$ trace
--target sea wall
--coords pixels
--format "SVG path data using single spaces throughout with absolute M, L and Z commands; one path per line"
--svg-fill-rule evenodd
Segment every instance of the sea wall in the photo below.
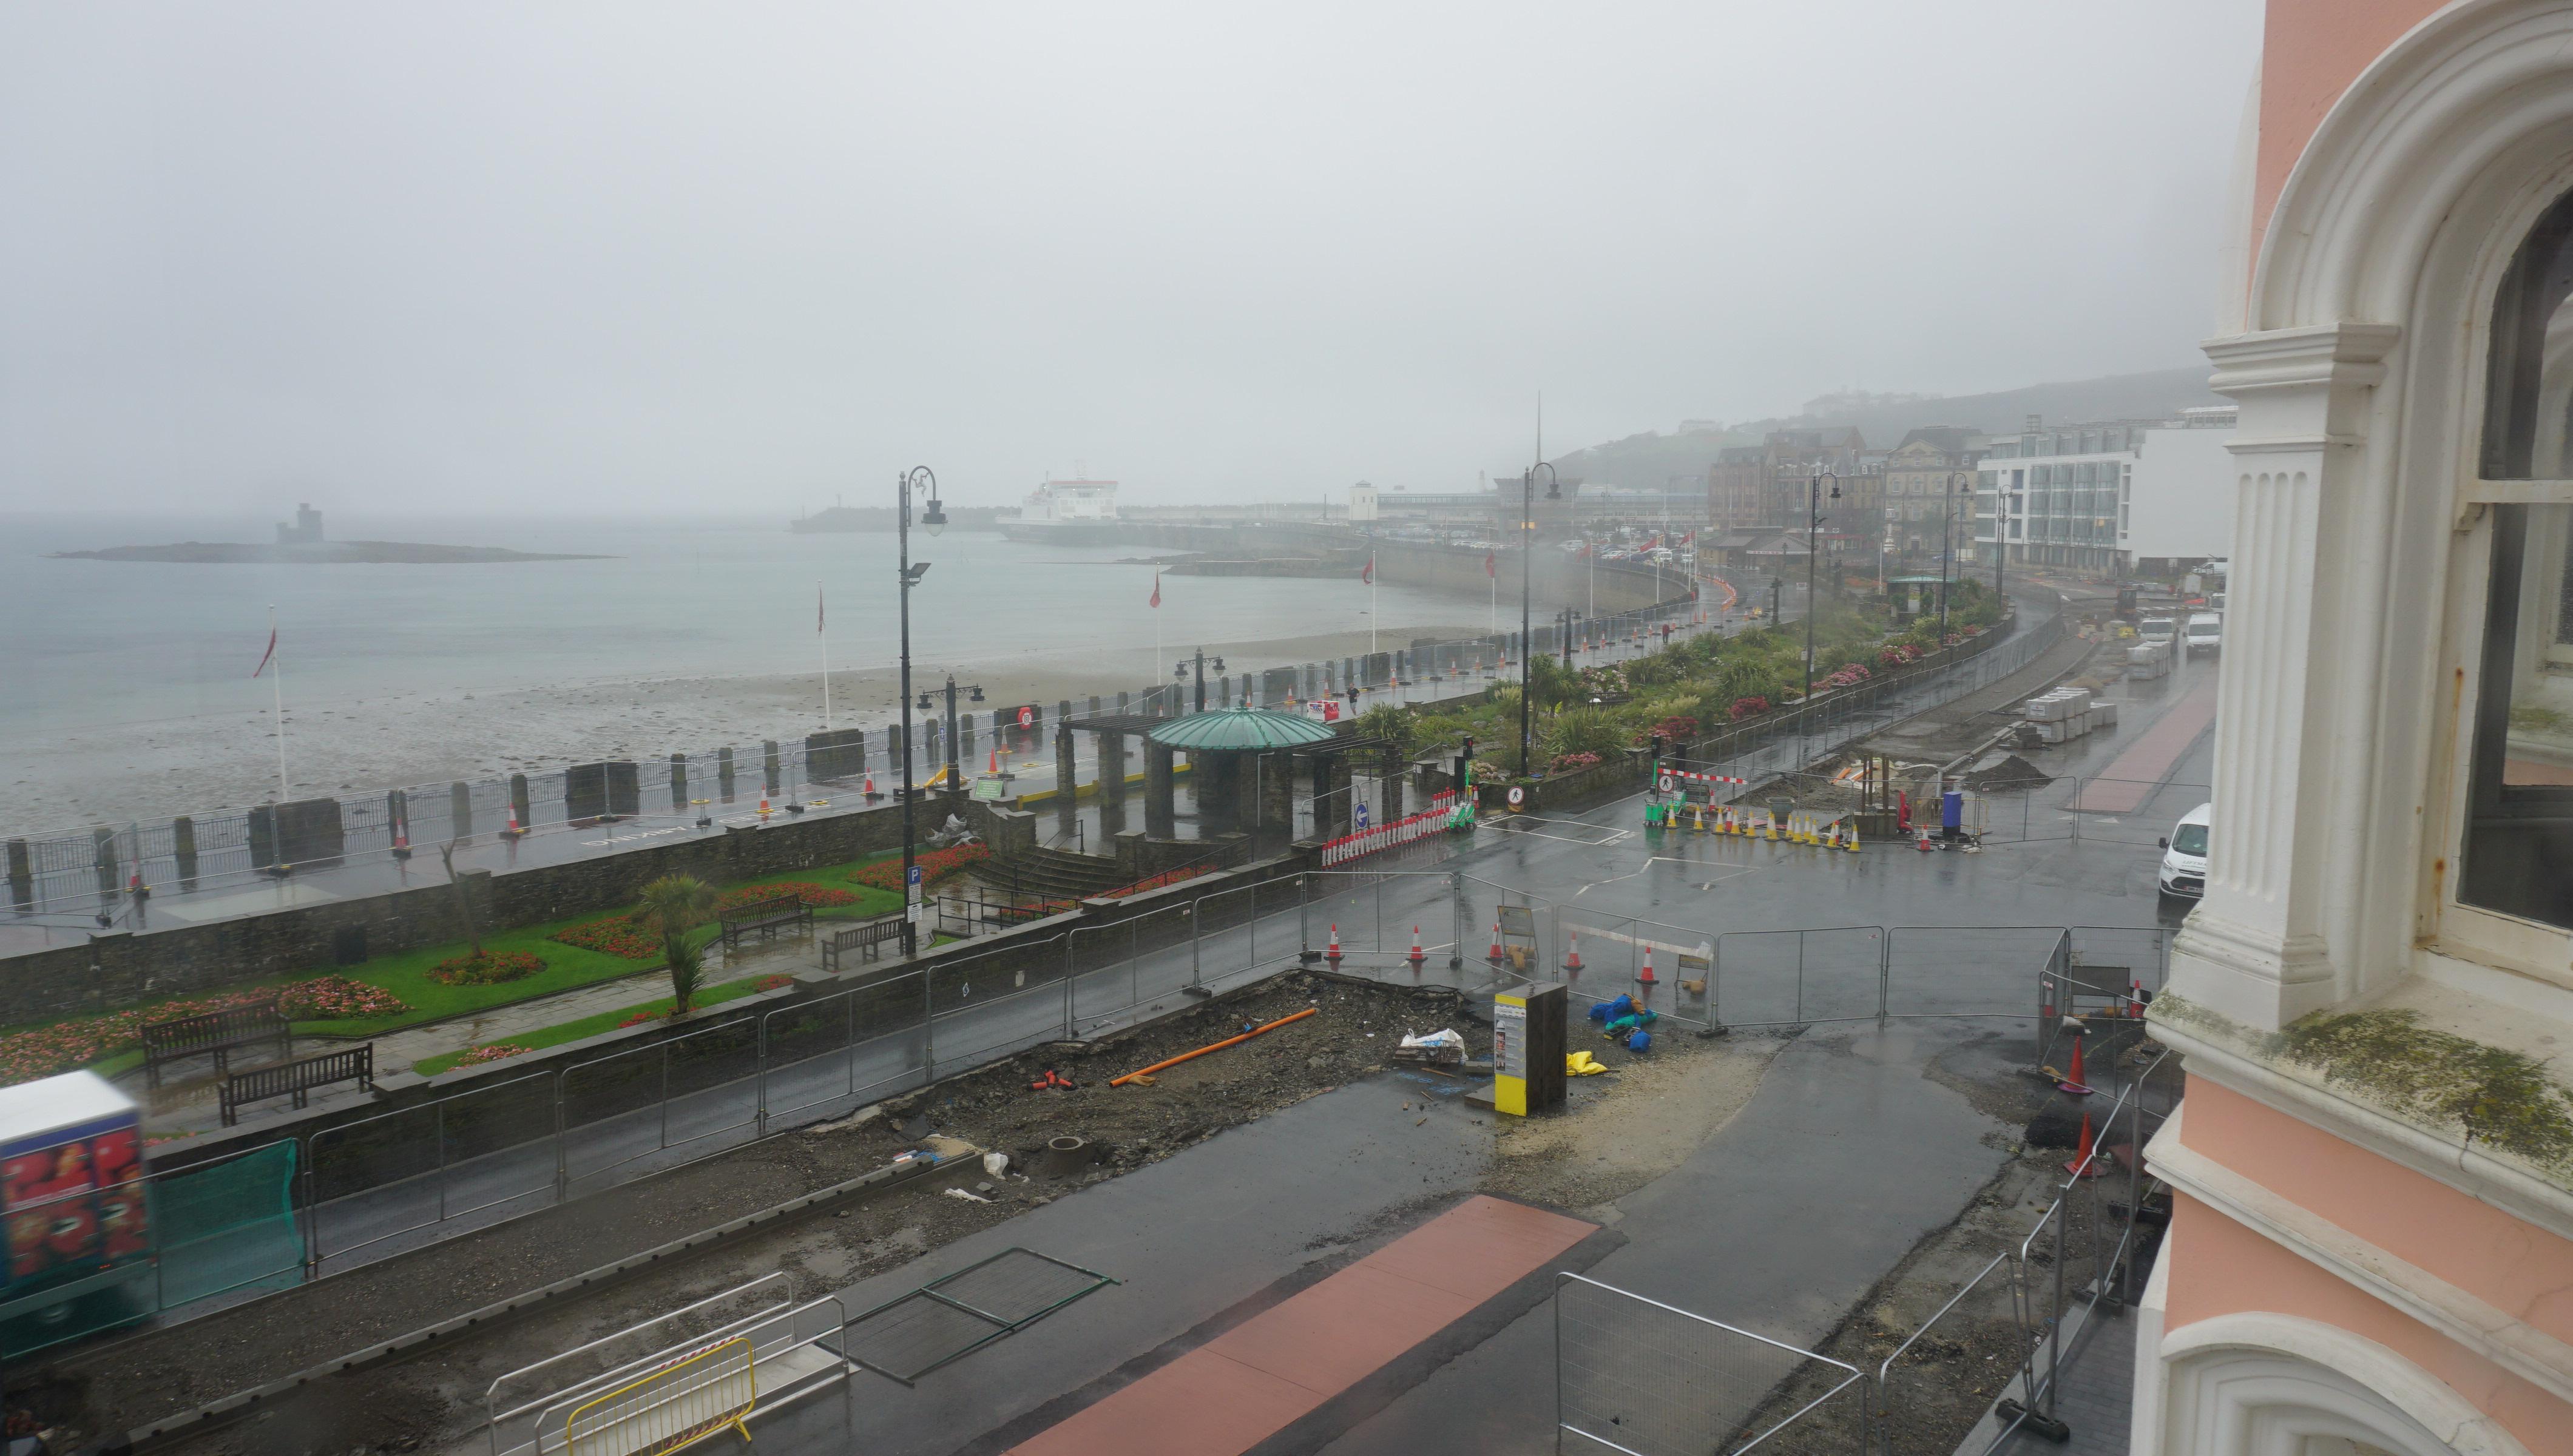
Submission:
M 450 886 L 431 868 L 419 888 L 196 925 L 98 935 L 85 945 L 53 948 L 9 959 L 0 983 L 0 1022 L 12 1023 L 88 1012 L 287 974 L 325 971 L 371 957 L 460 940 L 463 935 Z M 856 812 L 774 821 L 754 828 L 725 830 L 584 860 L 503 872 L 465 872 L 461 877 L 485 929 L 520 926 L 630 906 L 643 885 L 666 874 L 694 874 L 717 884 L 841 863 L 901 846 L 902 810 L 889 804 Z M 958 811 L 1000 852 L 1034 843 L 1034 818 L 959 798 L 923 800 L 923 830 Z
M 1347 527 L 1271 523 L 1251 525 L 1154 522 L 1134 524 L 1139 540 L 1152 545 L 1179 547 L 1237 561 L 1343 554 L 1351 561 L 1350 572 L 1371 548 L 1382 582 L 1455 593 L 1487 602 L 1497 578 L 1504 608 L 1514 606 L 1521 586 L 1520 552 L 1510 546 L 1491 553 L 1476 548 L 1367 537 Z M 1528 587 L 1540 620 L 1567 606 L 1604 615 L 1641 610 L 1686 599 L 1691 585 L 1684 572 L 1638 568 L 1626 563 L 1596 563 L 1541 543 L 1535 550 Z M 1486 574 L 1486 554 L 1493 558 L 1494 573 Z

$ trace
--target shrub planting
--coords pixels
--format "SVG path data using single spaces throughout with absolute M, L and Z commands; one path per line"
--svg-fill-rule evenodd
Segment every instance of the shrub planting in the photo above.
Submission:
M 932 884 L 990 858 L 991 850 L 987 845 L 971 844 L 930 851 L 915 856 L 915 864 L 921 869 L 924 885 Z M 901 892 L 903 867 L 899 857 L 890 857 L 859 867 L 846 877 L 853 883 L 897 893 Z
M 544 962 L 531 952 L 498 952 L 486 950 L 441 960 L 424 974 L 430 980 L 446 986 L 482 986 L 504 984 L 538 974 L 545 969 Z

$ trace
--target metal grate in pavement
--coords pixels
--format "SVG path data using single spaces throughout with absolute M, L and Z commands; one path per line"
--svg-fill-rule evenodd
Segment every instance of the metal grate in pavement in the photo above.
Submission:
M 852 1318 L 843 1329 L 842 1350 L 853 1362 L 908 1385 L 941 1366 L 1012 1333 L 1117 1280 L 1023 1248 L 1012 1247 Z

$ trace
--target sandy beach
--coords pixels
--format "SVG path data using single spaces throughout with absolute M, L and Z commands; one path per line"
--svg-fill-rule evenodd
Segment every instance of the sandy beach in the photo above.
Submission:
M 286 714 L 289 768 L 298 796 L 441 783 L 607 758 L 640 758 L 799 737 L 823 727 L 820 675 L 808 674 L 601 678 L 546 688 L 449 694 L 394 693 L 380 701 L 298 709 L 290 698 Z M 72 738 L 12 745 L 5 758 L 12 777 L 0 835 L 45 834 L 89 824 L 121 824 L 264 802 L 276 794 L 277 768 L 270 716 L 263 714 L 184 717 L 85 729 Z M 955 669 L 961 683 L 980 683 L 991 706 L 1138 690 L 1147 685 L 1144 654 L 1131 651 L 985 657 Z M 1369 633 L 1345 632 L 1203 644 L 1235 673 L 1364 652 Z M 898 715 L 896 672 L 885 669 L 832 674 L 833 726 L 878 728 Z M 1414 639 L 1479 636 L 1480 624 L 1462 622 L 1386 632 L 1379 645 L 1387 651 Z M 915 658 L 914 691 L 942 689 L 949 667 Z M 1173 662 L 1202 644 L 1166 643 Z

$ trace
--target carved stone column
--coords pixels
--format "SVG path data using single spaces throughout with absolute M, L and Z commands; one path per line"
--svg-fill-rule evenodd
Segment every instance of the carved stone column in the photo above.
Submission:
M 2366 552 L 2361 528 L 2372 515 L 2362 474 L 2368 405 L 2398 332 L 2389 325 L 2344 324 L 2233 337 L 2207 343 L 2215 389 L 2239 401 L 2239 419 L 2232 443 L 2237 489 L 2224 653 L 2219 664 L 2208 878 L 2204 898 L 2173 943 L 2170 990 L 2254 1029 L 2273 1030 L 2349 995 L 2354 986 L 2327 939 L 2326 891 L 2331 857 L 2362 852 L 2340 838 L 2336 812 L 2354 790 L 2335 769 L 2334 743 L 2368 714 L 2368 705 L 2350 700 L 2354 683 L 2335 673 L 2342 637 L 2364 628 L 2341 609 L 2338 590 Z

